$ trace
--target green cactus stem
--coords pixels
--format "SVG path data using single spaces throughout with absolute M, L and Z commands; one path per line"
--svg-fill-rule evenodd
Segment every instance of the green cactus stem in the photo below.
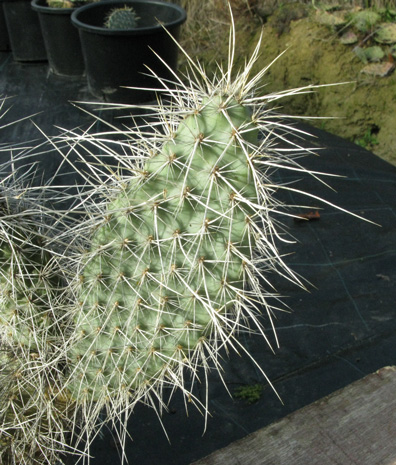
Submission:
M 68 379 L 66 386 L 83 413 L 87 437 L 91 434 L 100 411 L 105 407 L 110 419 L 131 412 L 136 402 L 143 401 L 154 406 L 157 398 L 162 409 L 162 392 L 165 387 L 180 388 L 190 402 L 202 407 L 184 381 L 188 372 L 194 381 L 212 365 L 221 371 L 221 352 L 229 347 L 244 350 L 237 337 L 239 330 L 261 333 L 270 346 L 277 344 L 276 335 L 272 342 L 263 329 L 264 320 L 273 329 L 272 317 L 279 304 L 268 277 L 269 273 L 276 273 L 302 286 L 301 282 L 282 260 L 277 247 L 282 238 L 278 232 L 276 216 L 282 210 L 272 192 L 283 187 L 274 185 L 267 173 L 274 167 L 282 166 L 304 170 L 274 147 L 274 138 L 285 129 L 283 124 L 277 125 L 266 105 L 278 96 L 254 97 L 253 92 L 265 69 L 249 80 L 249 73 L 258 55 L 259 43 L 246 69 L 233 77 L 231 43 L 229 68 L 211 82 L 202 69 L 191 60 L 192 73 L 201 74 L 202 81 L 168 88 L 172 103 L 147 108 L 151 115 L 157 115 L 157 122 L 117 134 L 121 157 L 110 140 L 105 152 L 114 155 L 114 162 L 101 164 L 99 155 L 85 172 L 100 172 L 110 181 L 94 187 L 93 198 L 98 199 L 102 191 L 105 201 L 94 204 L 90 221 L 80 226 L 86 235 L 91 223 L 92 234 L 86 245 L 86 251 L 74 260 L 79 264 L 73 288 L 78 300 L 74 313 L 74 332 L 68 350 Z M 84 150 L 90 141 L 96 146 L 95 135 L 85 135 L 84 144 L 76 143 L 75 150 Z M 106 145 L 103 135 L 99 135 L 101 146 Z M 296 149 L 291 142 L 291 154 Z
M 47 5 L 52 8 L 76 8 L 85 4 L 95 2 L 100 0 L 45 0 L 47 1 Z
M 162 378 L 166 379 L 173 366 L 183 363 L 194 365 L 197 356 L 212 339 L 216 329 L 231 327 L 230 316 L 248 297 L 247 268 L 257 241 L 255 228 L 252 224 L 257 213 L 254 206 L 261 202 L 253 182 L 254 175 L 246 155 L 258 142 L 258 130 L 247 108 L 233 99 L 220 95 L 207 97 L 179 126 L 172 139 L 146 161 L 141 177 L 133 179 L 108 206 L 106 220 L 94 233 L 91 253 L 81 273 L 81 306 L 75 329 L 82 336 L 70 355 L 79 375 L 69 387 L 77 398 L 83 393 L 95 400 L 105 396 L 115 397 L 123 389 L 139 391 Z

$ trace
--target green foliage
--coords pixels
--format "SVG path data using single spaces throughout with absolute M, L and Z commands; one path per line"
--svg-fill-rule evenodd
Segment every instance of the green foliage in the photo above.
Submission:
M 365 54 L 369 62 L 376 62 L 381 60 L 385 55 L 385 53 L 381 47 L 377 46 L 373 46 L 365 48 Z
M 315 19 L 317 22 L 326 26 L 332 30 L 339 30 L 344 28 L 348 20 L 345 11 L 330 11 L 321 8 L 315 11 Z
M 396 23 L 385 23 L 380 26 L 376 32 L 375 36 L 375 40 L 380 43 L 383 44 L 392 44 L 396 43 Z
M 356 138 L 354 142 L 358 145 L 364 148 L 369 149 L 375 145 L 377 145 L 379 142 L 372 128 L 368 128 L 362 137 Z
M 373 47 L 368 47 L 364 48 L 360 47 L 356 47 L 354 48 L 354 52 L 359 59 L 364 63 L 373 62 L 377 62 L 384 58 L 385 54 L 385 53 L 381 47 L 377 46 L 371 46 Z
M 138 27 L 138 17 L 135 11 L 132 7 L 125 6 L 122 8 L 114 8 L 109 14 L 104 24 L 105 28 L 116 29 L 132 29 Z
M 378 13 L 381 14 L 382 20 L 386 22 L 391 22 L 395 21 L 396 17 L 396 10 L 395 8 L 387 7 L 383 7 L 378 9 Z
M 354 44 L 359 41 L 359 44 L 353 48 L 353 53 L 365 64 L 373 62 L 378 62 L 393 53 L 390 46 L 396 42 L 396 25 L 394 22 L 396 11 L 388 8 L 376 6 L 356 11 L 353 11 L 347 14 L 348 23 L 342 30 L 342 34 L 340 37 L 340 42 L 345 45 L 349 45 Z M 382 46 L 373 45 L 377 42 Z
M 236 389 L 233 393 L 234 397 L 245 400 L 248 404 L 252 404 L 256 402 L 260 399 L 262 395 L 263 387 L 261 384 L 253 384 L 255 385 L 250 385 L 242 386 Z
M 366 33 L 372 31 L 375 26 L 381 19 L 381 15 L 375 11 L 369 9 L 365 9 L 351 14 L 351 20 L 353 25 L 361 32 Z

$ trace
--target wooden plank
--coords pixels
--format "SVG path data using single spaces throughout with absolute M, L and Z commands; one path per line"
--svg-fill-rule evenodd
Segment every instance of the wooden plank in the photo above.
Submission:
M 196 462 L 192 465 L 350 465 L 396 465 L 396 366 L 382 368 L 374 373 L 339 390 L 238 441 Z

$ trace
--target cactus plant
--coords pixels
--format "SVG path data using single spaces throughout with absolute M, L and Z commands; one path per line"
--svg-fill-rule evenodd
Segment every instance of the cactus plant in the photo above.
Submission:
M 15 170 L 17 159 L 1 167 L 3 177 L 0 184 L 0 418 L 0 462 L 5 465 L 53 464 L 61 451 L 67 448 L 65 436 L 71 429 L 70 419 L 72 402 L 62 394 L 62 365 L 64 361 L 63 342 L 67 334 L 67 318 L 62 297 L 64 293 L 64 281 L 62 269 L 56 258 L 61 249 L 60 242 L 52 230 L 54 221 L 50 220 L 53 214 L 42 205 L 42 199 L 34 187 L 30 188 L 32 162 Z M 57 252 L 51 252 L 52 245 Z
M 268 220 L 257 208 L 264 200 L 263 192 L 257 190 L 258 173 L 251 171 L 257 152 L 258 129 L 247 108 L 235 99 L 220 95 L 209 95 L 186 112 L 186 116 L 170 139 L 144 162 L 141 176 L 131 179 L 107 207 L 106 219 L 93 235 L 91 249 L 81 274 L 80 308 L 76 320 L 76 331 L 81 337 L 70 353 L 71 362 L 79 374 L 69 386 L 76 398 L 86 396 L 91 400 L 121 397 L 131 390 L 141 392 L 151 385 L 167 379 L 173 369 L 175 377 L 183 365 L 194 367 L 207 345 L 215 345 L 226 341 L 232 333 L 233 316 L 241 312 L 252 295 L 251 288 L 260 289 L 256 278 L 251 278 L 254 268 L 253 250 L 267 248 L 254 223 L 257 216 L 269 227 Z M 255 298 L 264 305 L 266 300 L 261 291 Z M 218 331 L 218 342 L 212 337 Z
M 104 24 L 105 27 L 111 29 L 132 29 L 137 27 L 138 23 L 138 17 L 133 7 L 125 6 L 121 8 L 116 8 L 112 9 L 108 15 Z
M 51 333 L 57 323 L 49 303 L 59 288 L 60 284 L 57 276 L 52 275 L 50 263 L 51 257 L 43 245 L 43 237 L 36 229 L 35 219 L 25 217 L 21 227 L 21 218 L 16 214 L 9 211 L 9 199 L 5 198 L 4 202 L 1 206 L 0 221 L 0 296 L 0 324 L 3 333 L 3 337 L 9 344 L 35 351 L 47 350 L 51 342 Z
M 103 132 L 97 134 L 72 132 L 59 138 L 72 156 L 76 154 L 88 165 L 78 173 L 87 177 L 86 190 L 81 192 L 79 207 L 88 218 L 66 232 L 77 246 L 69 249 L 64 263 L 42 254 L 41 236 L 29 236 L 22 256 L 14 253 L 13 242 L 5 242 L 3 257 L 7 269 L 2 285 L 11 285 L 8 295 L 18 304 L 22 295 L 22 310 L 28 317 L 27 325 L 14 327 L 12 311 L 5 316 L 3 328 L 13 327 L 6 344 L 13 350 L 5 357 L 12 376 L 25 373 L 18 354 L 28 352 L 28 360 L 39 364 L 32 382 L 40 388 L 32 392 L 29 377 L 22 374 L 17 399 L 12 396 L 0 405 L 0 420 L 7 423 L 11 406 L 21 409 L 23 421 L 26 416 L 43 419 L 44 430 L 36 430 L 35 439 L 42 433 L 45 441 L 50 433 L 46 412 L 59 411 L 59 416 L 48 418 L 64 432 L 65 425 L 78 422 L 80 429 L 76 442 L 85 438 L 88 449 L 99 427 L 108 422 L 119 425 L 121 442 L 127 437 L 126 423 L 136 403 L 141 401 L 161 410 L 164 406 L 163 391 L 181 389 L 187 400 L 199 407 L 208 408 L 194 394 L 194 384 L 213 367 L 220 371 L 223 353 L 230 349 L 242 351 L 253 358 L 238 339 L 238 331 L 259 332 L 270 347 L 278 344 L 276 333 L 272 338 L 265 330 L 274 328 L 273 318 L 280 305 L 270 277 L 272 272 L 302 287 L 302 283 L 284 261 L 278 249 L 280 241 L 287 241 L 278 220 L 280 214 L 291 215 L 273 193 L 283 189 L 302 194 L 297 188 L 274 183 L 271 172 L 281 168 L 307 172 L 292 156 L 303 151 L 300 145 L 287 141 L 287 134 L 294 129 L 271 111 L 270 105 L 283 97 L 312 91 L 313 86 L 267 95 L 260 95 L 260 82 L 268 67 L 253 75 L 253 68 L 259 56 L 260 40 L 244 69 L 234 73 L 235 31 L 231 28 L 228 66 L 210 79 L 204 69 L 186 54 L 190 69 L 182 79 L 174 72 L 174 82 L 162 81 L 169 103 L 163 98 L 157 105 L 145 106 L 149 116 L 140 126 L 120 129 L 112 126 L 108 140 Z M 65 264 L 68 294 L 58 293 L 59 285 L 52 271 L 47 275 L 40 267 L 60 270 L 59 263 Z M 15 274 L 9 255 L 15 256 L 28 272 L 16 286 L 8 276 Z M 16 225 L 11 238 L 24 246 L 25 232 Z M 6 428 L 18 437 L 22 422 L 18 420 L 16 432 L 13 423 Z M 38 298 L 32 300 L 23 287 L 25 282 Z M 48 292 L 43 293 L 42 276 L 49 277 Z M 49 324 L 47 318 L 48 308 L 55 319 Z M 277 146 L 278 141 L 289 144 L 286 148 Z M 49 367 L 49 379 L 45 378 L 45 366 Z M 21 444 L 26 447 L 26 434 Z M 86 151 L 93 160 L 86 160 Z
M 396 43 L 396 24 L 394 23 L 384 23 L 386 24 L 381 24 L 377 30 L 376 31 L 375 37 L 374 37 L 376 41 L 382 44 L 392 44 Z
M 268 68 L 250 76 L 259 55 L 260 41 L 245 68 L 234 76 L 233 63 L 235 41 L 232 31 L 228 67 L 210 80 L 201 66 L 187 56 L 194 81 L 174 76 L 175 83 L 166 88 L 170 102 L 145 107 L 150 117 L 140 126 L 118 130 L 113 127 L 107 142 L 104 134 L 65 135 L 67 142 L 88 166 L 81 172 L 93 174 L 87 181 L 94 189 L 87 199 L 94 198 L 88 222 L 80 225 L 87 239 L 84 251 L 73 259 L 77 264 L 76 279 L 71 287 L 78 298 L 74 313 L 74 333 L 68 343 L 68 377 L 65 387 L 80 408 L 84 433 L 89 443 L 104 407 L 109 421 L 121 420 L 122 430 L 137 401 L 142 401 L 154 407 L 163 408 L 163 391 L 167 386 L 172 390 L 180 388 L 190 403 L 203 407 L 194 394 L 194 384 L 211 366 L 221 370 L 222 352 L 230 348 L 245 350 L 237 337 L 239 331 L 259 332 L 270 346 L 278 344 L 276 334 L 272 340 L 263 327 L 274 328 L 273 319 L 279 304 L 269 276 L 273 272 L 303 287 L 301 282 L 283 260 L 278 250 L 279 242 L 288 240 L 280 233 L 277 215 L 287 212 L 273 195 L 279 189 L 297 190 L 290 186 L 277 185 L 271 179 L 271 171 L 281 168 L 305 171 L 291 155 L 302 152 L 301 147 L 290 142 L 288 149 L 276 147 L 276 140 L 287 141 L 284 133 L 293 130 L 270 111 L 269 104 L 285 96 L 312 90 L 313 86 L 266 96 L 258 94 L 258 84 Z M 84 150 L 95 157 L 91 165 L 85 160 Z M 184 382 L 189 375 L 192 380 L 192 388 Z M 105 154 L 104 160 L 97 154 L 98 149 Z M 124 429 L 118 436 L 125 439 Z
M 47 5 L 52 8 L 73 8 L 74 6 L 73 2 L 69 0 L 47 0 Z

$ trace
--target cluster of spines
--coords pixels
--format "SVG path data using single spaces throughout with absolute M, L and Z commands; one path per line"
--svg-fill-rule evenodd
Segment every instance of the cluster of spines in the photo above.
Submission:
M 9 344 L 24 347 L 28 350 L 35 350 L 41 352 L 50 343 L 51 329 L 56 323 L 51 313 L 52 309 L 48 303 L 53 297 L 59 285 L 57 281 L 58 276 L 47 276 L 51 273 L 50 258 L 42 246 L 40 234 L 35 230 L 35 226 L 31 224 L 20 229 L 20 218 L 13 219 L 11 215 L 6 221 L 8 231 L 1 230 L 2 234 L 0 246 L 0 261 L 1 265 L 0 280 L 1 293 L 0 300 L 1 309 L 0 318 L 0 323 L 4 337 Z M 11 227 L 10 222 L 16 223 Z
M 50 237 L 51 219 L 35 190 L 23 185 L 22 179 L 16 181 L 17 171 L 13 175 L 3 178 L 1 188 L 0 224 L 0 436 L 0 453 L 1 463 L 8 465 L 52 464 L 57 460 L 60 450 L 67 447 L 66 431 L 70 430 L 70 420 L 73 416 L 70 412 L 72 402 L 63 396 L 61 367 L 64 359 L 63 350 L 64 340 L 67 336 L 67 318 L 63 301 L 64 283 L 61 267 L 47 244 L 55 239 Z
M 27 354 L 22 350 L 18 352 L 13 348 L 3 344 L 0 349 L 0 462 L 5 465 L 52 465 L 58 462 L 60 452 L 68 449 L 68 444 L 73 426 L 72 421 L 74 415 L 72 402 L 62 394 L 62 376 L 58 370 L 47 366 L 43 371 L 43 365 L 35 354 Z

